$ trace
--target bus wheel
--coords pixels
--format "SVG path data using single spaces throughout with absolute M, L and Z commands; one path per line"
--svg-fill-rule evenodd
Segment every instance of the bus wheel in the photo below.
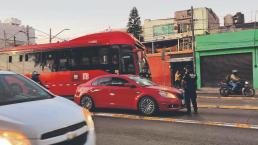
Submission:
M 94 103 L 91 97 L 86 95 L 82 97 L 80 103 L 81 106 L 91 111 L 94 110 Z

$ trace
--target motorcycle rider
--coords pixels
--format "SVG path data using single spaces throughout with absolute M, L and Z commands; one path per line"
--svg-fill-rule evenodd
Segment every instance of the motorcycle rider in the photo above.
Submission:
M 238 74 L 238 70 L 232 70 L 232 72 L 229 79 L 230 79 L 229 83 L 232 87 L 232 91 L 236 91 L 236 90 L 241 79 L 240 78 Z

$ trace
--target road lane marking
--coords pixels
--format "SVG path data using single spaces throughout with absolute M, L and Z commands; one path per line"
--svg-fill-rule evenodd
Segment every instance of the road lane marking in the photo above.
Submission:
M 233 109 L 248 110 L 258 110 L 258 106 L 248 106 L 250 105 L 244 106 L 234 106 L 220 105 L 207 105 L 201 104 L 197 106 L 199 107 L 197 108 L 201 108 L 216 109 Z
M 229 100 L 227 99 L 234 100 L 258 100 L 258 97 L 220 97 L 206 96 L 198 96 L 198 98 L 203 99 L 222 99 Z
M 93 116 L 105 117 L 118 118 L 126 119 L 139 120 L 157 121 L 165 122 L 176 123 L 190 124 L 207 125 L 212 126 L 227 127 L 236 128 L 249 129 L 253 129 L 258 130 L 258 125 L 247 124 L 241 123 L 231 123 L 225 122 L 207 121 L 193 120 L 177 119 L 173 118 L 149 117 L 136 115 L 122 114 L 104 113 L 92 113 Z

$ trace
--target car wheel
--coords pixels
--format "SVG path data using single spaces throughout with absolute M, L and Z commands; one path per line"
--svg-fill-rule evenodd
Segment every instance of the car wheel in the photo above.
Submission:
M 83 96 L 81 99 L 80 104 L 81 106 L 91 111 L 94 110 L 94 103 L 91 97 L 89 96 Z
M 146 115 L 152 115 L 156 113 L 157 111 L 158 106 L 157 105 L 155 101 L 150 97 L 142 97 L 144 98 L 140 99 L 138 106 L 138 109 L 141 114 Z

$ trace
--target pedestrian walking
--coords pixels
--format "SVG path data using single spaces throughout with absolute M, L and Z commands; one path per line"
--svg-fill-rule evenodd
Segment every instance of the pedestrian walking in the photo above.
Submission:
M 197 87 L 197 86 L 196 82 L 197 78 L 196 76 L 191 69 L 190 66 L 187 66 L 183 69 L 185 69 L 185 73 L 182 79 L 182 86 L 184 90 L 185 99 L 185 103 L 187 108 L 187 113 L 190 114 L 191 114 L 191 102 L 194 109 L 194 112 L 197 113 L 198 113 L 197 100 L 196 101 L 197 97 L 196 91 Z

